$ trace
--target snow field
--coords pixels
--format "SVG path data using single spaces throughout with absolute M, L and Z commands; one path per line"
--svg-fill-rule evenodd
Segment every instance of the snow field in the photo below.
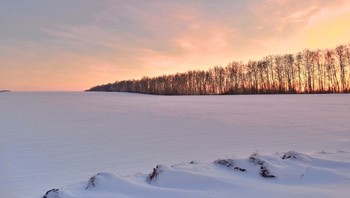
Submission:
M 265 95 L 243 96 L 157 96 L 123 93 L 33 92 L 13 92 L 0 94 L 0 177 L 4 182 L 0 182 L 0 197 L 13 198 L 39 198 L 48 190 L 74 184 L 85 178 L 83 187 L 89 178 L 99 172 L 114 173 L 118 175 L 141 175 L 140 183 L 132 179 L 131 182 L 154 189 L 156 184 L 145 183 L 145 178 L 157 164 L 168 165 L 195 160 L 209 165 L 216 159 L 233 159 L 238 165 L 241 158 L 245 162 L 252 152 L 257 151 L 261 154 L 271 154 L 275 152 L 294 150 L 305 154 L 313 160 L 328 160 L 329 165 L 316 169 L 311 169 L 308 175 L 313 175 L 315 184 L 307 183 L 303 186 L 278 184 L 278 188 L 287 188 L 283 195 L 298 191 L 313 190 L 315 197 L 320 192 L 329 192 L 335 197 L 342 197 L 343 189 L 350 187 L 347 183 L 329 183 L 338 179 L 339 171 L 343 176 L 344 171 L 336 167 L 341 164 L 332 162 L 349 162 L 350 140 L 350 94 L 318 95 Z M 289 179 L 298 177 L 304 171 L 310 170 L 307 164 L 295 166 L 284 163 L 279 167 L 279 158 L 284 154 L 279 154 L 276 161 L 268 159 L 270 155 L 262 156 L 266 166 L 274 165 L 268 169 L 272 175 L 278 176 L 277 180 L 283 183 Z M 237 181 L 241 188 L 247 190 L 247 195 L 265 191 L 259 189 L 276 189 L 272 179 L 269 183 L 263 182 L 261 186 L 245 187 Z M 261 166 L 257 166 L 250 171 L 255 171 L 252 181 L 267 181 L 259 175 Z M 251 182 L 248 171 L 240 181 Z M 313 179 L 305 176 L 300 183 Z M 212 197 L 218 197 L 222 190 L 218 190 Z M 204 171 L 200 174 L 210 175 L 211 171 Z M 292 174 L 291 168 L 300 174 Z M 76 196 L 75 191 L 68 191 Z M 281 168 L 273 170 L 275 166 Z M 90 191 L 78 191 L 81 193 Z

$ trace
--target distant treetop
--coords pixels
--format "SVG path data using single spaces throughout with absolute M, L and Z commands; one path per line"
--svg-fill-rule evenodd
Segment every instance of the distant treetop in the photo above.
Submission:
M 0 94 L 2 92 L 12 92 L 9 90 L 0 90 Z

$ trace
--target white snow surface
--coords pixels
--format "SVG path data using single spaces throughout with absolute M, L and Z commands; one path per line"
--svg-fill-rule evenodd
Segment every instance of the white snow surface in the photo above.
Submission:
M 49 189 L 59 189 L 48 193 L 47 197 L 73 198 L 120 197 L 310 197 L 348 197 L 350 186 L 350 94 L 320 95 L 251 95 L 229 96 L 159 96 L 123 93 L 63 92 L 13 92 L 0 94 L 0 198 L 42 197 Z M 259 175 L 261 167 L 251 162 L 248 158 L 256 150 L 266 167 L 276 178 L 264 178 Z M 216 159 L 232 159 L 234 166 L 246 169 L 245 172 L 213 163 Z M 151 182 L 147 178 L 158 163 L 160 172 Z M 280 158 L 288 151 L 296 151 L 296 157 L 285 159 Z M 89 184 L 90 177 L 94 178 L 94 185 Z

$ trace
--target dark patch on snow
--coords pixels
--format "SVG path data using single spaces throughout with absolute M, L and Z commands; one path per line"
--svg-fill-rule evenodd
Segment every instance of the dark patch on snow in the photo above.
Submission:
M 52 189 L 48 191 L 47 191 L 44 196 L 41 197 L 43 198 L 59 198 L 59 189 Z
M 260 175 L 265 178 L 273 178 L 277 177 L 271 174 L 270 173 L 268 169 L 267 170 L 266 166 L 261 166 L 261 168 Z
M 214 160 L 214 164 L 217 164 L 228 167 L 233 167 L 234 165 L 234 161 L 231 159 L 219 159 L 215 161 Z
M 218 164 L 218 165 L 227 167 L 228 168 L 233 168 L 235 170 L 242 171 L 240 172 L 245 172 L 246 170 L 246 169 L 238 167 L 235 167 L 234 164 L 234 160 L 232 159 L 219 159 L 215 161 L 214 160 L 214 164 Z
M 253 153 L 249 158 L 250 162 L 254 163 L 256 165 L 263 165 L 264 163 L 264 161 L 260 159 L 257 152 Z
M 161 165 L 157 165 L 155 169 L 154 167 L 152 173 L 149 174 L 147 178 L 147 181 L 150 183 L 156 179 L 162 171 L 162 167 Z
M 265 161 L 261 159 L 260 158 L 257 152 L 253 153 L 249 158 L 250 162 L 254 163 L 255 165 L 259 165 L 260 167 L 260 173 L 259 173 L 262 177 L 267 178 L 274 178 L 277 176 L 272 175 L 268 169 L 267 168 L 265 164 Z
M 193 165 L 196 164 L 200 164 L 200 162 L 195 160 L 193 160 L 188 163 Z
M 284 160 L 292 158 L 293 159 L 298 159 L 300 156 L 300 154 L 294 151 L 289 151 L 283 155 L 282 158 Z
M 239 171 L 244 172 L 246 171 L 246 169 L 238 167 L 234 167 L 234 169 Z
M 97 175 L 90 178 L 87 185 L 85 189 L 88 189 L 97 186 L 95 184 L 96 176 L 100 175 L 98 173 Z
M 85 189 L 87 189 L 92 188 L 97 186 L 97 179 L 98 177 L 102 178 L 105 177 L 105 178 L 110 176 L 113 174 L 107 173 L 97 173 L 96 175 L 90 178 Z

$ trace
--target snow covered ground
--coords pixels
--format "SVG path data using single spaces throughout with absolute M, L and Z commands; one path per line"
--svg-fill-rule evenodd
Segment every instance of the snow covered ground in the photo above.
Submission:
M 222 159 L 209 163 L 194 162 L 177 164 L 172 166 L 158 165 L 149 175 L 141 174 L 130 176 L 120 176 L 110 173 L 98 173 L 89 179 L 64 188 L 50 190 L 44 196 L 44 198 L 110 198 L 159 197 L 184 198 L 207 197 L 300 197 L 349 197 L 348 191 L 350 186 L 350 163 L 341 161 L 321 159 L 312 157 L 294 152 L 288 152 L 280 155 L 276 154 L 273 156 L 263 156 L 255 154 L 248 159 Z M 346 154 L 348 158 L 350 155 Z
M 0 94 L 0 182 L 0 197 L 12 198 L 31 197 L 42 197 L 49 189 L 60 189 L 48 193 L 48 198 L 58 195 L 63 198 L 74 197 L 233 197 L 275 196 L 280 197 L 347 197 L 350 184 L 350 95 L 264 95 L 242 96 L 157 96 L 123 93 L 81 93 L 77 92 L 19 93 L 14 92 Z M 255 164 L 247 158 L 257 150 L 260 158 L 274 178 L 264 178 L 260 176 L 261 165 Z M 151 182 L 147 178 L 157 164 L 162 164 L 159 175 Z M 233 159 L 233 167 L 222 166 L 213 162 L 218 159 Z M 282 159 L 283 155 L 292 149 L 298 152 L 295 158 Z M 94 184 L 87 188 L 90 178 L 95 175 Z M 234 167 L 246 169 L 243 173 Z

